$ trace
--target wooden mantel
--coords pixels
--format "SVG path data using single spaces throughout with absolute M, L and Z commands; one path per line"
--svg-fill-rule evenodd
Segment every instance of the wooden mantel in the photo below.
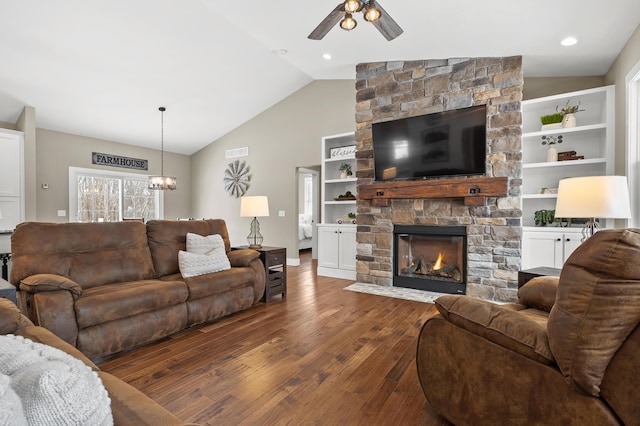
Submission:
M 391 199 L 426 199 L 449 198 L 463 198 L 465 206 L 484 206 L 486 197 L 507 196 L 508 177 L 474 177 L 472 178 L 444 179 L 432 180 L 403 181 L 385 182 L 358 186 L 358 199 L 371 199 L 373 206 L 382 207 L 391 206 Z

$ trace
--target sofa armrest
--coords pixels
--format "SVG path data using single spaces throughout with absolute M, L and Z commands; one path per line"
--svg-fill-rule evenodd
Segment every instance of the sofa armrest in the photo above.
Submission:
M 460 295 L 448 295 L 437 298 L 435 303 L 442 316 L 448 321 L 472 333 L 543 364 L 550 365 L 555 362 L 549 346 L 546 324 L 535 320 L 511 307 Z
M 7 299 L 0 297 L 0 334 L 14 334 L 19 330 L 27 326 L 33 325 L 31 321 L 27 317 L 23 315 L 14 303 Z
M 82 293 L 82 289 L 79 284 L 63 276 L 52 274 L 37 274 L 25 278 L 20 281 L 20 290 L 33 294 L 35 293 L 56 291 L 61 290 L 66 290 L 70 292 L 74 300 L 80 297 Z
M 71 292 L 67 291 L 44 291 L 28 295 L 30 304 L 28 311 L 28 315 L 30 320 L 35 324 L 43 327 L 49 330 L 62 339 L 73 346 L 77 346 L 78 331 L 78 327 L 75 313 L 74 302 Z
M 555 303 L 556 299 L 559 277 L 549 276 L 540 276 L 532 279 L 522 286 L 518 291 L 519 303 L 529 307 L 532 307 L 549 312 Z
M 249 249 L 240 249 L 238 250 L 233 250 L 227 253 L 230 263 L 232 267 L 249 267 L 252 261 L 259 258 L 260 254 L 258 251 Z

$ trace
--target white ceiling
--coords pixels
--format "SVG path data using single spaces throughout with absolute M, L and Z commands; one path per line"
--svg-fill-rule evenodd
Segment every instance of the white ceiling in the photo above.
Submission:
M 0 121 L 15 122 L 25 105 L 35 107 L 37 127 L 159 149 L 160 139 L 160 106 L 165 106 L 165 150 L 190 155 L 316 79 L 355 79 L 355 64 L 365 62 L 442 58 L 522 55 L 525 77 L 604 75 L 640 22 L 640 1 L 636 0 L 539 0 L 535 1 L 491 0 L 379 0 L 405 32 L 390 43 L 357 13 L 358 27 L 349 33 L 334 27 L 321 42 L 305 38 L 340 0 L 273 0 L 269 1 L 203 0 L 0 0 Z M 578 38 L 579 44 L 570 48 L 560 46 L 558 41 L 569 34 Z M 332 53 L 332 61 L 322 59 L 322 53 Z M 273 53 L 286 48 L 286 55 Z

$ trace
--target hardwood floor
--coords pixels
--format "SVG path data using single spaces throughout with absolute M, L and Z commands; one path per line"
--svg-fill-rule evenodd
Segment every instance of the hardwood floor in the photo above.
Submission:
M 307 253 L 301 257 L 301 267 L 288 267 L 288 295 L 215 322 L 183 331 L 163 340 L 110 358 L 100 363 L 100 367 L 133 385 L 185 421 L 209 425 L 231 424 L 292 425 L 310 424 L 347 425 L 444 425 L 449 424 L 430 408 L 419 385 L 415 364 L 417 336 L 424 321 L 436 311 L 433 305 L 342 290 L 352 281 L 315 276 L 316 263 Z

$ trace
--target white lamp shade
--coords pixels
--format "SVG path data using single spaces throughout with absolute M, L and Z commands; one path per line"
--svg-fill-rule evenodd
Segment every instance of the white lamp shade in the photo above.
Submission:
M 622 176 L 591 176 L 561 179 L 559 183 L 555 213 L 555 217 L 560 218 L 631 218 L 630 210 L 629 193 L 626 177 Z
M 269 216 L 268 196 L 245 196 L 241 198 L 241 217 L 264 217 Z

